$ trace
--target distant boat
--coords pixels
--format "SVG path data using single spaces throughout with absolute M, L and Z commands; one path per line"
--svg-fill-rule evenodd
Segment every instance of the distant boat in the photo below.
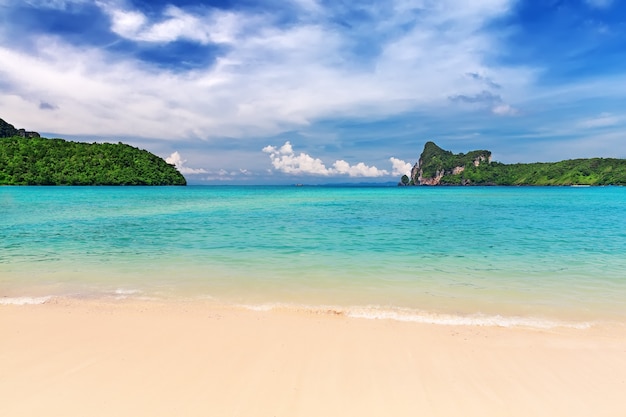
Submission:
M 574 184 L 570 186 L 573 187 L 581 187 L 579 188 L 586 187 L 590 187 L 590 185 L 580 184 Z

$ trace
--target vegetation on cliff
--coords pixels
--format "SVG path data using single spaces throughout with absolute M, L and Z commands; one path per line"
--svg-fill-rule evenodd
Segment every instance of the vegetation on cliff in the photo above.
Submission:
M 432 142 L 427 142 L 418 162 L 411 173 L 409 184 L 414 185 L 626 185 L 626 159 L 599 158 L 566 160 L 552 163 L 504 164 L 496 162 L 491 162 L 491 152 L 484 150 L 473 151 L 466 154 L 456 154 L 442 149 Z
M 457 167 L 465 167 L 485 161 L 490 161 L 491 155 L 491 151 L 481 150 L 472 151 L 466 154 L 461 153 L 457 154 L 442 149 L 433 142 L 427 142 L 421 155 L 419 161 L 419 165 L 422 171 L 422 177 L 427 178 L 431 178 L 436 176 L 440 173 L 453 173 Z
M 174 166 L 167 163 L 161 158 L 147 151 L 124 144 L 70 142 L 60 139 L 13 136 L 0 139 L 0 185 L 186 185 L 186 180 Z

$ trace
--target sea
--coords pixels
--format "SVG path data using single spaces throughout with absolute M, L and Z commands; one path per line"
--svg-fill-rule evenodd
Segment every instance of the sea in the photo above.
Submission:
M 0 187 L 0 304 L 42 304 L 58 298 L 119 301 L 148 300 L 189 302 L 202 301 L 258 310 L 291 309 L 372 319 L 408 321 L 446 325 L 552 327 L 585 328 L 603 323 L 626 323 L 626 187 L 376 187 L 282 186 L 189 186 L 185 187 Z

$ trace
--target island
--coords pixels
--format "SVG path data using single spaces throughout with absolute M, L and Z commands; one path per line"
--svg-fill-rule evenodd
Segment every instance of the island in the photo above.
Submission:
M 175 167 L 156 155 L 120 142 L 116 144 L 110 143 L 90 143 L 67 141 L 63 139 L 49 139 L 40 137 L 38 133 L 16 128 L 0 118 L 0 185 L 175 185 L 186 185 L 186 179 Z
M 626 185 L 626 159 L 604 158 L 575 159 L 549 163 L 528 163 L 506 164 L 492 161 L 490 150 L 477 150 L 466 153 L 454 154 L 437 146 L 434 142 L 429 141 L 425 145 L 420 157 L 411 172 L 410 176 L 404 175 L 398 184 L 402 186 L 421 185 L 431 186 L 450 185 L 535 185 L 539 186 L 614 185 Z

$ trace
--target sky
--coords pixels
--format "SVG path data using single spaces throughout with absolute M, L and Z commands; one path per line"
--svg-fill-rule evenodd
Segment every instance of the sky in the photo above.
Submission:
M 310 184 L 396 181 L 416 163 L 427 140 L 455 153 L 481 149 L 491 150 L 493 159 L 505 163 L 548 161 L 590 157 L 626 158 L 626 2 L 619 0 L 472 0 L 225 0 L 205 1 L 183 0 L 0 0 L 0 118 L 18 127 L 39 132 L 42 136 L 89 142 L 122 142 L 151 151 L 177 166 L 191 184 Z

